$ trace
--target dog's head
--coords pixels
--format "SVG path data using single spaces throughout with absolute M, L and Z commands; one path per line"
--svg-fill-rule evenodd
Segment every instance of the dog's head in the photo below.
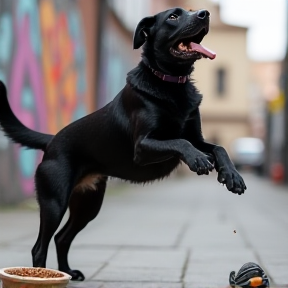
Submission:
M 140 21 L 136 28 L 133 41 L 133 48 L 138 49 L 145 43 L 142 56 L 145 63 L 170 75 L 184 75 L 191 72 L 192 66 L 195 61 L 203 57 L 213 59 L 215 58 L 216 54 L 199 44 L 209 30 L 209 17 L 210 13 L 206 10 L 191 11 L 187 11 L 181 8 L 173 8 L 150 17 L 146 17 Z

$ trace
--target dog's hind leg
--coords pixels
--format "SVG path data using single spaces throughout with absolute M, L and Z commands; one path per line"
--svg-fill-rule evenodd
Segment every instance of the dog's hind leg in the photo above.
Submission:
M 32 250 L 33 266 L 36 267 L 46 267 L 46 261 L 49 243 L 53 235 L 57 229 L 67 209 L 73 183 L 72 182 L 73 176 L 71 166 L 62 159 L 61 161 L 57 160 L 44 160 L 37 168 L 35 176 L 35 182 L 39 205 L 40 207 L 40 226 L 37 240 Z
M 75 187 L 71 196 L 69 204 L 70 214 L 68 221 L 65 225 L 55 237 L 59 270 L 67 273 L 71 275 L 73 280 L 83 281 L 85 278 L 83 274 L 78 270 L 72 270 L 68 263 L 68 254 L 71 243 L 77 234 L 92 220 L 98 215 L 103 201 L 106 187 L 107 176 L 95 175 L 89 175 L 81 179 L 81 180 Z

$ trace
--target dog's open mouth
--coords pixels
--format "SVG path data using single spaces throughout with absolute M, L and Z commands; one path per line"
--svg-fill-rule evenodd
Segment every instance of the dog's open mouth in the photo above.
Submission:
M 200 32 L 195 35 L 191 37 L 186 37 L 177 41 L 170 49 L 170 53 L 176 57 L 184 59 L 201 59 L 202 57 L 211 59 L 211 60 L 215 58 L 216 57 L 216 53 L 212 51 L 200 44 L 203 38 L 207 33 L 205 29 L 202 29 Z

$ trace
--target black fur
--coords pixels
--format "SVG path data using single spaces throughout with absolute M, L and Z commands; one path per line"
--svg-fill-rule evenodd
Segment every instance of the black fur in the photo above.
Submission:
M 12 112 L 8 103 L 5 88 L 1 82 L 0 90 L 0 122 L 5 132 L 13 141 L 29 148 L 45 150 L 44 157 L 35 174 L 35 181 L 40 210 L 40 227 L 38 239 L 32 250 L 33 265 L 45 267 L 49 242 L 58 227 L 67 208 L 70 207 L 70 217 L 67 223 L 55 237 L 59 269 L 72 275 L 73 279 L 84 280 L 82 272 L 69 268 L 67 257 L 70 246 L 74 238 L 99 212 L 103 199 L 108 175 L 133 182 L 141 183 L 166 177 L 183 161 L 197 174 L 207 174 L 214 169 L 213 162 L 218 173 L 218 181 L 225 184 L 232 193 L 242 194 L 246 188 L 243 180 L 231 162 L 224 148 L 205 142 L 202 135 L 199 108 L 202 97 L 191 81 L 179 84 L 163 81 L 153 74 L 149 66 L 154 69 L 173 76 L 188 75 L 193 71 L 193 64 L 199 57 L 199 53 L 185 59 L 173 56 L 170 52 L 170 48 L 183 38 L 190 37 L 199 43 L 208 31 L 209 25 L 209 12 L 206 17 L 197 18 L 198 12 L 189 12 L 179 8 L 174 8 L 142 20 L 136 29 L 134 37 L 134 47 L 138 48 L 144 43 L 142 60 L 137 67 L 128 73 L 126 85 L 113 101 L 101 109 L 67 126 L 54 136 L 35 132 L 22 125 Z
M 53 139 L 53 135 L 46 134 L 37 132 L 30 129 L 23 125 L 16 117 L 12 111 L 9 104 L 7 97 L 6 89 L 3 83 L 0 80 L 0 123 L 6 135 L 15 142 L 32 149 L 36 149 L 45 150 L 46 146 Z

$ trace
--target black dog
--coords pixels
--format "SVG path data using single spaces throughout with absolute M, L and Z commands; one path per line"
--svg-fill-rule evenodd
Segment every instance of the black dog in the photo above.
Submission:
M 89 222 L 97 216 L 102 204 L 108 176 L 116 177 L 133 182 L 140 183 L 166 177 L 183 161 L 193 171 L 199 175 L 207 174 L 215 168 L 218 172 L 218 181 L 225 184 L 230 191 L 237 194 L 242 194 L 246 188 L 243 180 L 230 160 L 224 148 L 204 142 L 201 130 L 199 107 L 202 97 L 189 79 L 195 61 L 204 57 L 213 59 L 216 55 L 199 44 L 209 29 L 209 12 L 205 10 L 194 11 L 186 11 L 180 8 L 175 8 L 141 20 L 136 29 L 133 42 L 135 50 L 143 45 L 142 60 L 137 67 L 128 73 L 126 86 L 119 93 L 114 100 L 103 108 L 69 125 L 54 136 L 33 131 L 24 126 L 12 112 L 8 102 L 4 85 L 0 83 L 0 122 L 6 134 L 15 142 L 32 149 L 41 149 L 45 152 L 41 163 L 37 169 L 35 177 L 36 190 L 40 209 L 40 227 L 38 239 L 32 251 L 34 266 L 45 267 L 48 245 L 68 207 L 70 208 L 70 217 L 67 223 L 55 237 L 59 269 L 72 275 L 72 279 L 83 280 L 84 276 L 80 271 L 71 269 L 68 264 L 67 255 L 73 239 Z

